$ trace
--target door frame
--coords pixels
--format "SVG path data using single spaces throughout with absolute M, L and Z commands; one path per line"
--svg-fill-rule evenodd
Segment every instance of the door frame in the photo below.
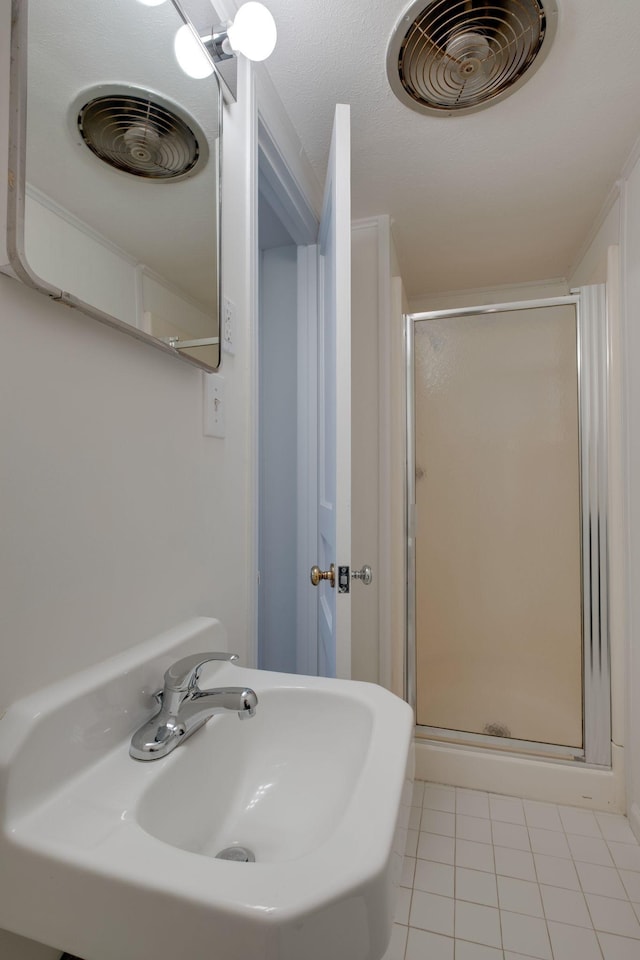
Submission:
M 297 672 L 314 675 L 317 671 L 317 592 L 309 590 L 309 572 L 317 551 L 316 489 L 317 481 L 317 450 L 315 440 L 317 433 L 317 353 L 318 296 L 317 291 L 317 239 L 319 223 L 312 201 L 292 172 L 284 150 L 280 145 L 268 121 L 258 106 L 253 191 L 253 207 L 257 211 L 260 190 L 289 233 L 297 249 L 298 321 L 297 370 L 298 374 L 297 471 L 297 517 L 296 576 L 297 638 L 296 661 Z M 254 601 L 252 605 L 250 646 L 253 664 L 258 664 L 258 605 L 257 598 L 259 567 L 259 421 L 258 412 L 259 390 L 259 262 L 256 231 L 256 253 L 252 270 L 255 295 L 249 363 L 254 383 L 252 394 L 250 439 L 253 467 L 253 515 L 250 551 Z
M 540 755 L 602 767 L 611 767 L 611 679 L 609 631 L 608 546 L 608 445 L 607 402 L 609 390 L 608 373 L 608 322 L 605 284 L 581 288 L 565 296 L 426 312 L 405 314 L 406 371 L 407 513 L 407 631 L 406 686 L 408 703 L 416 710 L 416 559 L 415 418 L 414 327 L 416 322 L 573 304 L 576 310 L 577 372 L 580 462 L 581 555 L 582 581 L 583 741 L 582 749 L 420 726 L 416 726 L 417 734 L 427 738 L 437 738 L 478 747 L 498 747 L 515 753 Z

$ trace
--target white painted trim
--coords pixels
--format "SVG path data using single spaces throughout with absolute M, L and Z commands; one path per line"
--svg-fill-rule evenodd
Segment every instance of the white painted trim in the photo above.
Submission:
M 625 691 L 626 624 L 625 542 L 627 527 L 624 491 L 625 480 L 624 465 L 624 390 L 622 339 L 620 273 L 620 249 L 618 245 L 608 248 L 607 265 L 608 361 L 609 365 L 608 442 L 609 476 L 608 480 L 609 552 L 609 620 L 611 675 L 612 740 L 617 745 L 625 745 Z
M 323 193 L 323 188 L 303 148 L 297 133 L 280 99 L 269 74 L 267 65 L 263 63 L 255 63 L 253 67 L 258 88 L 260 120 L 279 152 L 285 157 L 289 175 L 298 186 L 302 196 L 318 221 L 321 208 Z M 314 242 L 308 240 L 299 242 Z
M 623 181 L 628 180 L 640 158 L 640 135 L 634 143 L 624 164 L 621 171 L 620 178 Z
M 265 120 L 259 114 L 258 138 L 260 154 L 260 189 L 270 205 L 285 227 L 296 245 L 306 245 L 315 243 L 318 230 L 318 220 L 309 200 L 303 191 L 292 172 L 284 154 L 275 140 Z
M 333 270 L 335 289 L 336 327 L 335 331 L 336 345 L 336 464 L 340 466 L 335 498 L 336 520 L 336 565 L 351 565 L 351 506 L 352 502 L 351 475 L 352 420 L 351 415 L 351 164 L 351 126 L 349 105 L 337 104 L 335 110 L 334 129 L 324 211 L 328 208 L 328 197 L 332 195 L 331 211 L 334 222 L 335 245 Z M 336 588 L 336 677 L 350 679 L 352 670 L 351 637 L 351 594 L 341 594 Z
M 255 186 L 255 256 L 258 251 L 257 220 L 258 191 L 261 191 L 291 236 L 298 249 L 298 399 L 297 562 L 298 576 L 295 587 L 296 617 L 298 629 L 296 656 L 298 673 L 317 674 L 317 592 L 310 590 L 308 571 L 316 561 L 317 545 L 317 247 L 318 223 L 305 164 L 306 158 L 300 156 L 301 147 L 272 87 L 260 65 L 253 66 L 255 97 Z M 257 600 L 259 489 L 258 403 L 259 285 L 257 259 L 254 274 L 256 315 L 251 340 L 254 398 L 252 406 L 252 455 L 255 464 L 254 527 L 254 561 L 250 568 L 255 574 L 256 600 L 255 623 L 255 663 L 258 655 Z
M 388 221 L 391 219 L 386 215 L 381 215 L 379 216 L 373 216 L 352 221 L 352 231 L 367 230 L 372 229 L 379 230 L 384 221 Z
M 318 409 L 318 248 L 314 246 L 298 247 L 298 366 L 297 403 L 298 421 L 297 442 L 298 446 L 297 547 L 297 563 L 298 577 L 296 585 L 297 615 L 297 673 L 316 676 L 318 660 L 318 591 L 311 588 L 309 580 L 309 569 L 317 562 L 318 548 L 317 503 L 318 467 L 317 463 Z
M 598 810 L 623 813 L 625 806 L 623 748 L 612 747 L 612 769 L 592 768 L 582 763 L 525 758 L 477 748 L 470 749 L 455 745 L 443 745 L 415 738 L 416 778 L 445 784 L 542 801 L 567 804 Z
M 12 3 L 6 0 L 0 3 L 0 181 L 3 185 L 0 189 L 0 273 L 15 277 L 15 273 L 10 265 L 10 259 L 8 247 L 9 212 L 8 207 L 9 191 L 4 185 L 9 183 L 9 159 L 10 89 L 11 39 Z
M 248 580 L 248 616 L 249 634 L 247 641 L 249 666 L 258 666 L 258 629 L 259 607 L 258 575 L 259 563 L 259 454 L 258 410 L 259 396 L 259 294 L 258 205 L 258 111 L 255 76 L 251 64 L 239 64 L 239 89 L 248 100 L 246 112 L 246 130 L 249 201 L 247 205 L 246 236 L 246 255 L 249 311 L 248 323 L 249 341 L 246 345 L 247 354 L 246 361 L 250 372 L 248 409 L 250 413 L 250 421 L 248 425 L 249 501 L 252 505 L 252 518 L 247 527 L 249 541 L 247 562 Z M 245 70 L 246 83 L 242 84 L 240 73 L 242 66 Z
M 392 453 L 391 538 L 391 576 L 390 590 L 392 609 L 392 632 L 389 639 L 391 654 L 391 691 L 402 698 L 407 699 L 406 685 L 408 646 L 407 633 L 408 629 L 407 616 L 408 599 L 407 588 L 407 486 L 406 473 L 407 451 L 407 378 L 405 336 L 405 322 L 403 310 L 404 292 L 401 278 L 395 275 L 392 280 L 391 325 L 392 334 L 390 362 L 392 371 L 391 380 L 391 401 L 390 405 Z
M 332 501 L 329 507 L 321 503 L 324 492 L 319 478 L 318 516 L 319 538 L 325 537 L 334 554 L 336 568 L 343 566 L 351 567 L 351 439 L 352 433 L 351 410 L 351 176 L 350 106 L 338 103 L 335 108 L 333 130 L 318 239 L 319 253 L 319 421 L 320 427 L 319 448 L 321 457 L 327 449 L 322 437 L 324 410 L 333 409 L 335 440 L 335 465 L 331 456 L 331 468 L 335 467 L 335 488 L 331 492 Z M 320 605 L 325 604 L 332 615 L 323 618 L 327 635 L 335 646 L 335 676 L 348 680 L 352 673 L 351 634 L 351 594 L 336 588 L 328 605 L 326 594 L 321 595 Z M 330 316 L 333 339 L 323 344 L 326 316 Z M 332 378 L 325 377 L 322 367 L 325 360 L 335 366 Z M 327 394 L 327 404 L 322 394 L 324 385 L 335 388 L 335 397 Z
M 376 219 L 378 251 L 378 469 L 379 476 L 377 584 L 378 588 L 378 682 L 390 690 L 392 683 L 392 596 L 392 542 L 391 527 L 392 489 L 391 386 L 391 340 L 392 334 L 391 311 L 392 298 L 391 285 L 391 250 L 390 217 L 381 216 Z
M 620 230 L 621 246 L 620 269 L 620 348 L 622 356 L 621 450 L 622 460 L 622 509 L 626 520 L 623 545 L 625 577 L 625 624 L 626 628 L 624 666 L 626 674 L 625 683 L 625 742 L 628 747 L 626 769 L 627 809 L 632 812 L 638 810 L 638 803 L 633 794 L 634 769 L 639 761 L 634 755 L 637 735 L 632 726 L 633 682 L 633 656 L 631 640 L 634 634 L 633 609 L 634 570 L 632 560 L 631 528 L 629 523 L 631 498 L 630 453 L 631 444 L 630 427 L 630 386 L 632 374 L 628 329 L 634 315 L 628 296 L 628 278 L 627 255 L 629 231 L 628 202 L 628 188 L 626 179 L 621 185 L 620 202 Z M 640 826 L 636 817 L 638 829 L 636 836 L 640 836 Z

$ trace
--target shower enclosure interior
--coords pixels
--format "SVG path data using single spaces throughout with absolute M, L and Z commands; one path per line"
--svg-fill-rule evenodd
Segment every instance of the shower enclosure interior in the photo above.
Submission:
M 610 682 L 607 625 L 607 474 L 606 451 L 607 343 L 605 286 L 593 286 L 559 298 L 408 315 L 406 319 L 408 403 L 408 569 L 409 573 L 407 691 L 416 713 L 418 735 L 432 740 L 606 766 L 611 760 Z

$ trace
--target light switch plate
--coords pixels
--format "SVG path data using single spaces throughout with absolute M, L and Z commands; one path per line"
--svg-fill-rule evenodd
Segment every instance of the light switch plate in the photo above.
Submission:
M 226 406 L 224 377 L 218 373 L 204 374 L 204 436 L 223 438 L 225 435 L 225 420 Z

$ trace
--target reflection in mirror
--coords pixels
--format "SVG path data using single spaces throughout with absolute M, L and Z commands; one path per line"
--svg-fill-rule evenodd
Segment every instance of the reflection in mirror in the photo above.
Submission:
M 221 100 L 216 74 L 196 81 L 180 70 L 174 55 L 174 37 L 184 21 L 176 4 L 147 5 L 135 0 L 85 0 L 79 9 L 76 0 L 21 0 L 13 50 L 20 57 L 11 79 L 20 83 L 22 96 L 12 101 L 21 107 L 23 144 L 17 144 L 18 195 L 15 212 L 12 264 L 19 277 L 49 294 L 168 350 L 181 353 L 210 370 L 219 366 L 219 183 Z

